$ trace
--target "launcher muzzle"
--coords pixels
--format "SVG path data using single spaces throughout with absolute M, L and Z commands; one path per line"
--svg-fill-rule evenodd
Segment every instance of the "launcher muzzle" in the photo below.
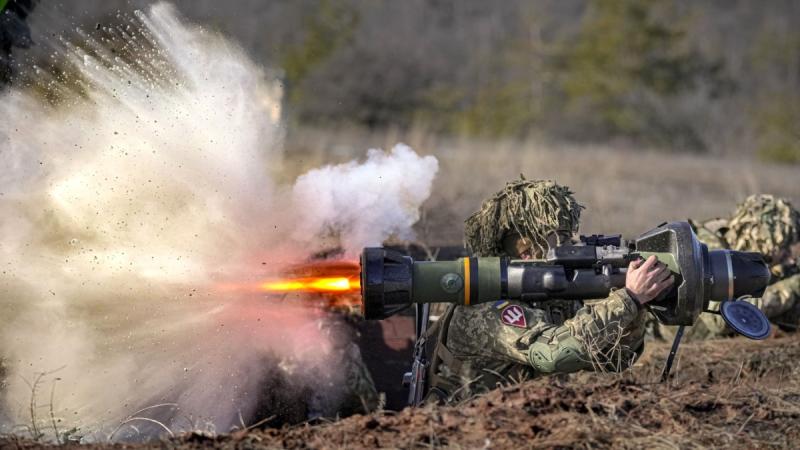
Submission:
M 653 228 L 629 243 L 616 236 L 600 236 L 582 237 L 582 243 L 551 248 L 544 260 L 515 260 L 493 257 L 472 257 L 440 262 L 416 261 L 399 253 L 381 248 L 365 248 L 361 258 L 362 309 L 366 319 L 384 319 L 415 303 L 445 302 L 466 305 L 472 305 L 499 300 L 544 301 L 550 299 L 586 299 L 605 298 L 612 288 L 624 288 L 627 266 L 633 260 L 654 255 L 669 267 L 677 279 L 672 288 L 647 306 L 664 325 L 692 325 L 712 300 L 719 301 L 733 300 L 745 295 L 760 296 L 768 284 L 770 273 L 760 254 L 727 250 L 710 250 L 698 240 L 689 224 L 685 222 L 672 222 Z

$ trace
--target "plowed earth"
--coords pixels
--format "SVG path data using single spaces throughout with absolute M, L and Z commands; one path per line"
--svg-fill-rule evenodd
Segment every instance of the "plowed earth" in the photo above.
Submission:
M 709 448 L 745 449 L 758 448 L 798 448 L 800 439 L 800 336 L 779 336 L 758 342 L 737 338 L 682 345 L 672 379 L 667 384 L 657 383 L 669 345 L 653 342 L 644 356 L 633 369 L 621 374 L 585 374 L 536 380 L 502 388 L 457 407 L 436 406 L 352 417 L 332 423 L 257 430 L 214 436 L 193 434 L 146 444 L 79 446 L 86 449 L 117 448 L 157 449 L 234 448 L 434 448 Z M 0 441 L 1 448 L 32 449 L 45 445 L 20 438 L 7 438 Z

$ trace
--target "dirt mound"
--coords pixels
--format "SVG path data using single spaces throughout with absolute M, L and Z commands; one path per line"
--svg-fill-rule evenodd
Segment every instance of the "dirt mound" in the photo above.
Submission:
M 165 442 L 143 444 L 138 448 L 353 448 L 376 447 L 409 448 L 568 448 L 577 447 L 664 448 L 724 447 L 731 448 L 794 448 L 800 437 L 800 381 L 800 336 L 785 336 L 758 342 L 736 339 L 686 344 L 682 347 L 675 374 L 668 384 L 657 383 L 668 345 L 654 343 L 634 369 L 622 374 L 585 374 L 536 380 L 502 388 L 458 407 L 430 407 L 354 417 L 331 423 L 249 431 L 217 436 L 187 435 Z M 0 442 L 8 448 L 36 448 L 36 443 L 12 438 Z M 85 448 L 106 448 L 99 445 Z

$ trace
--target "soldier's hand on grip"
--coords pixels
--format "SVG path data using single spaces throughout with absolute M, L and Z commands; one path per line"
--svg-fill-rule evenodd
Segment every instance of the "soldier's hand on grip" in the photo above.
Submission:
M 633 261 L 629 264 L 626 276 L 625 285 L 627 291 L 635 300 L 641 304 L 645 304 L 657 298 L 662 292 L 670 287 L 674 282 L 674 278 L 671 272 L 666 265 L 658 261 L 655 255 L 651 255 L 646 261 L 639 260 Z

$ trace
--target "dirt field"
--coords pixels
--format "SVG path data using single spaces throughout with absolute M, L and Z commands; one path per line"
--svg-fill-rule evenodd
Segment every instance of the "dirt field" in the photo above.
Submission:
M 580 374 L 569 377 L 536 380 L 498 390 L 473 400 L 461 407 L 432 407 L 348 418 L 335 423 L 257 430 L 217 436 L 187 435 L 171 440 L 139 445 L 94 445 L 79 448 L 191 449 L 196 448 L 321 448 L 340 449 L 376 447 L 401 448 L 715 448 L 741 449 L 762 448 L 795 448 L 800 436 L 800 336 L 779 336 L 759 343 L 741 338 L 683 345 L 676 372 L 669 384 L 656 383 L 668 348 L 665 343 L 652 344 L 634 369 L 622 374 Z M 30 449 L 46 447 L 20 438 L 7 438 L 0 442 L 1 448 Z
M 431 407 L 353 417 L 332 423 L 263 429 L 218 436 L 188 435 L 147 444 L 97 444 L 89 446 L 67 445 L 63 448 L 335 448 L 639 448 L 796 448 L 800 435 L 800 336 L 781 335 L 758 343 L 739 338 L 705 343 L 684 343 L 673 379 L 666 385 L 657 382 L 669 345 L 654 342 L 634 369 L 622 374 L 584 374 L 538 380 L 498 390 L 459 407 Z M 550 145 L 534 142 L 463 142 L 435 139 L 420 132 L 406 135 L 317 132 L 312 130 L 286 138 L 287 158 L 280 175 L 288 182 L 307 169 L 363 156 L 366 147 L 390 148 L 395 142 L 406 142 L 422 154 L 434 154 L 439 159 L 440 171 L 417 228 L 419 240 L 433 245 L 460 243 L 464 218 L 506 181 L 523 173 L 529 178 L 551 178 L 571 187 L 586 207 L 582 229 L 590 234 L 620 232 L 631 237 L 663 221 L 724 215 L 749 193 L 768 192 L 785 196 L 800 205 L 800 167 L 766 165 L 747 160 L 720 159 L 715 157 L 602 148 L 584 148 Z M 0 448 L 33 449 L 46 445 L 20 437 L 0 437 Z M 407 361 L 409 330 L 399 330 L 392 352 L 403 353 L 402 361 Z M 396 386 L 396 375 L 406 367 L 397 366 L 391 379 L 381 380 Z

